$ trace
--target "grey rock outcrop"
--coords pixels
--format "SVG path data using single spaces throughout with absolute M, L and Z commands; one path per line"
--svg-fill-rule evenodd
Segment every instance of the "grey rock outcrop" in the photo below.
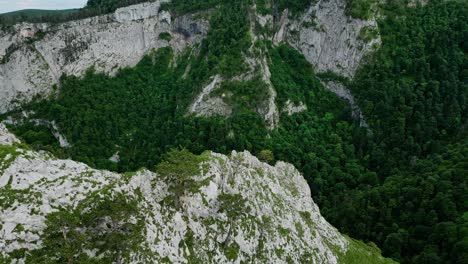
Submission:
M 192 104 L 189 109 L 189 113 L 198 116 L 203 116 L 208 117 L 216 115 L 227 117 L 231 116 L 232 112 L 232 107 L 225 103 L 221 97 L 215 97 L 210 94 L 219 87 L 223 81 L 221 75 L 216 75 L 208 85 L 204 87 L 201 93 L 197 96 L 195 100 Z
M 144 55 L 155 49 L 170 46 L 177 52 L 200 41 L 208 31 L 208 22 L 202 19 L 195 19 L 195 15 L 190 15 L 174 18 L 167 12 L 160 10 L 161 3 L 167 0 L 139 4 L 118 9 L 114 13 L 55 25 L 49 24 L 18 24 L 10 31 L 0 31 L 0 60 L 4 61 L 0 68 L 0 113 L 4 113 L 21 103 L 30 101 L 36 95 L 48 95 L 52 90 L 53 85 L 57 84 L 62 74 L 81 76 L 88 68 L 93 67 L 99 72 L 114 74 L 121 68 L 130 67 L 136 65 Z M 172 37 L 170 41 L 159 39 L 159 33 L 168 32 Z
M 273 38 L 273 42 L 277 45 L 282 42 L 286 42 L 301 52 L 305 57 L 314 67 L 317 72 L 332 72 L 349 78 L 353 78 L 366 55 L 370 53 L 380 45 L 381 41 L 378 31 L 378 26 L 375 18 L 368 20 L 355 19 L 346 14 L 346 0 L 318 0 L 310 6 L 308 10 L 302 15 L 291 20 L 288 11 L 284 10 L 279 20 L 278 30 Z M 362 127 L 368 127 L 363 114 L 356 102 L 352 94 L 343 84 L 336 82 L 323 82 L 324 87 L 333 92 L 339 97 L 347 101 L 351 105 L 353 117 L 360 121 Z M 290 113 L 287 109 L 295 110 L 290 106 L 285 110 Z
M 287 11 L 282 15 L 280 23 L 280 28 L 273 41 L 277 43 L 283 41 L 287 42 L 300 51 L 315 68 L 319 72 L 331 71 L 347 77 L 353 77 L 361 62 L 365 55 L 372 51 L 381 41 L 379 36 L 375 19 L 367 20 L 354 19 L 346 15 L 345 11 L 346 5 L 346 0 L 320 0 L 311 5 L 305 14 L 294 20 L 288 20 Z
M 233 94 L 229 93 L 220 96 L 213 96 L 211 93 L 220 87 L 224 81 L 249 81 L 259 77 L 266 85 L 268 97 L 267 99 L 257 104 L 253 110 L 254 111 L 263 118 L 268 129 L 272 130 L 278 125 L 280 114 L 276 103 L 277 93 L 271 81 L 271 74 L 267 60 L 267 56 L 259 50 L 255 50 L 255 43 L 258 38 L 253 28 L 255 20 L 251 22 L 250 34 L 252 38 L 252 41 L 250 49 L 248 53 L 253 54 L 254 50 L 259 53 L 256 57 L 245 55 L 244 60 L 248 67 L 247 71 L 228 80 L 223 80 L 219 75 L 215 76 L 210 84 L 205 87 L 192 104 L 189 109 L 189 112 L 198 116 L 209 116 L 218 115 L 226 117 L 230 117 L 233 111 L 233 107 L 224 101 L 225 98 L 229 98 Z M 264 18 L 266 22 L 269 18 Z
M 4 63 L 0 65 L 0 114 L 8 111 L 22 103 L 27 102 L 36 96 L 47 96 L 53 91 L 52 87 L 59 83 L 59 79 L 63 74 L 81 76 L 92 66 L 99 72 L 114 74 L 121 68 L 134 66 L 153 49 L 170 46 L 177 52 L 201 41 L 208 31 L 209 23 L 197 14 L 174 17 L 168 12 L 159 10 L 162 3 L 168 0 L 159 0 L 118 9 L 112 14 L 59 24 L 34 24 L 26 23 L 15 25 L 12 29 L 0 31 L 0 58 Z M 273 26 L 275 18 L 270 15 L 251 17 L 252 50 L 256 41 L 260 36 L 255 36 L 254 23 L 277 30 L 273 38 L 273 43 L 287 42 L 301 52 L 318 72 L 330 71 L 352 78 L 366 54 L 372 51 L 380 42 L 375 18 L 368 21 L 351 18 L 345 14 L 346 0 L 319 0 L 312 3 L 305 13 L 292 19 L 287 9 L 280 15 L 277 27 Z M 250 69 L 232 80 L 247 81 L 259 76 L 267 84 L 269 99 L 259 103 L 254 111 L 263 117 L 270 129 L 274 129 L 279 121 L 280 112 L 276 103 L 276 92 L 271 82 L 267 55 L 263 54 L 258 58 L 245 53 L 245 59 Z M 232 114 L 232 109 L 221 96 L 212 96 L 210 93 L 220 87 L 223 81 L 232 81 L 219 79 L 213 84 L 208 84 L 194 102 L 187 112 L 204 116 L 220 115 L 228 117 Z M 297 108 L 291 106 L 285 111 L 289 113 L 307 110 L 303 107 Z M 171 34 L 171 39 L 160 39 L 159 35 L 166 32 Z

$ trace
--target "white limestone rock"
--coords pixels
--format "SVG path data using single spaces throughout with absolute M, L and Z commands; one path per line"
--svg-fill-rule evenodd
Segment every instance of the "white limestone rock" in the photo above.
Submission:
M 114 163 L 119 163 L 120 161 L 120 155 L 118 150 L 117 152 L 112 155 L 109 159 L 109 161 L 113 162 Z
M 201 93 L 197 97 L 190 107 L 188 112 L 197 116 L 203 116 L 208 117 L 216 115 L 227 117 L 231 116 L 232 112 L 232 108 L 224 102 L 222 98 L 213 96 L 210 94 L 222 84 L 223 78 L 219 75 L 214 76 L 209 84 L 203 88 Z
M 266 123 L 268 128 L 272 130 L 272 129 L 276 128 L 279 122 L 279 114 L 278 107 L 276 104 L 277 93 L 272 84 L 271 79 L 271 74 L 266 57 L 261 57 L 263 58 L 257 60 L 253 65 L 255 69 L 259 68 L 260 70 L 262 80 L 267 84 L 268 90 L 268 96 L 269 94 L 268 100 L 261 105 L 257 108 L 257 112 L 263 117 Z
M 230 117 L 234 108 L 222 99 L 233 95 L 231 94 L 224 94 L 221 96 L 213 96 L 211 93 L 220 87 L 224 81 L 249 81 L 259 77 L 266 85 L 268 98 L 262 102 L 259 102 L 253 110 L 263 118 L 268 129 L 272 130 L 278 126 L 280 113 L 276 104 L 277 93 L 271 81 L 271 74 L 267 60 L 267 54 L 259 50 L 255 50 L 255 43 L 259 38 L 254 32 L 254 27 L 256 22 L 261 23 L 262 17 L 256 16 L 254 21 L 251 21 L 250 33 L 252 40 L 249 54 L 260 53 L 255 56 L 249 56 L 245 55 L 244 60 L 248 66 L 248 70 L 228 80 L 223 80 L 220 75 L 212 76 L 212 82 L 203 89 L 189 108 L 189 112 L 198 116 L 209 116 L 218 115 L 226 117 Z
M 303 53 L 307 60 L 320 72 L 331 71 L 347 77 L 353 77 L 363 58 L 380 44 L 381 40 L 378 34 L 373 38 L 366 41 L 363 38 L 363 34 L 367 31 L 371 30 L 378 31 L 378 26 L 375 18 L 368 20 L 355 19 L 350 17 L 345 14 L 346 0 L 319 0 L 312 4 L 305 14 L 294 20 L 288 22 L 286 9 L 281 19 L 280 28 L 274 39 L 276 43 L 285 41 Z
M 20 143 L 20 142 L 13 134 L 9 133 L 9 132 L 3 123 L 0 123 L 0 145 L 13 145 L 13 143 Z

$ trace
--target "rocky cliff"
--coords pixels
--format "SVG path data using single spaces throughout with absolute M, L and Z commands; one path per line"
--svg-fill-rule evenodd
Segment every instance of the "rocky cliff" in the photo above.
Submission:
M 316 0 L 303 15 L 295 19 L 288 19 L 288 10 L 284 11 L 283 16 L 280 21 L 281 29 L 275 37 L 275 41 L 286 41 L 303 53 L 309 62 L 314 65 L 317 71 L 322 72 L 330 71 L 348 77 L 353 77 L 361 62 L 365 55 L 372 51 L 380 44 L 380 40 L 377 23 L 375 19 L 365 20 L 353 18 L 346 14 L 347 0 Z
M 193 15 L 172 18 L 169 12 L 160 11 L 161 1 L 155 1 L 118 9 L 112 14 L 59 24 L 19 24 L 5 31 L 0 31 L 0 103 L 0 113 L 10 110 L 22 102 L 27 102 L 37 95 L 47 95 L 58 82 L 62 74 L 81 76 L 88 68 L 93 67 L 98 71 L 113 74 L 120 68 L 130 67 L 136 65 L 144 55 L 155 49 L 168 46 L 179 52 L 184 48 L 200 41 L 208 30 L 208 22 L 200 18 L 196 20 Z M 160 37 L 161 33 L 170 33 L 170 39 L 166 37 Z
M 138 213 L 130 218 L 144 220 L 139 236 L 142 244 L 125 258 L 125 263 L 158 263 L 162 261 L 173 263 L 193 263 L 198 260 L 204 263 L 346 263 L 354 256 L 370 263 L 387 262 L 379 256 L 377 250 L 343 236 L 325 220 L 312 200 L 306 181 L 292 165 L 280 162 L 273 166 L 263 163 L 247 152 L 234 152 L 229 156 L 212 153 L 204 153 L 198 171 L 191 178 L 199 184 L 198 189 L 186 190 L 180 199 L 182 205 L 178 209 L 172 205 L 170 183 L 161 175 L 145 170 L 130 174 L 120 175 L 112 172 L 95 170 L 83 164 L 68 160 L 59 160 L 46 153 L 31 151 L 0 125 L 0 259 L 8 263 L 23 263 L 18 252 L 37 252 L 47 254 L 44 248 L 48 245 L 44 240 L 48 235 L 51 215 L 58 212 L 80 210 L 85 213 L 93 208 L 93 197 L 104 200 L 121 195 L 137 201 Z M 83 251 L 91 257 L 100 257 L 91 246 Z M 85 227 L 80 227 L 79 232 L 84 232 Z
M 155 49 L 170 45 L 177 53 L 201 41 L 208 31 L 209 23 L 204 17 L 196 14 L 174 17 L 168 12 L 160 10 L 161 3 L 167 1 L 155 1 L 118 9 L 112 14 L 59 24 L 19 24 L 7 30 L 0 31 L 0 89 L 0 113 L 6 112 L 38 95 L 45 96 L 51 93 L 54 85 L 58 84 L 61 74 L 80 76 L 91 67 L 98 71 L 113 74 L 119 69 L 136 65 L 144 55 Z M 348 77 L 353 77 L 363 58 L 380 43 L 376 21 L 372 19 L 367 21 L 348 17 L 345 12 L 346 0 L 321 0 L 313 2 L 303 14 L 292 16 L 286 8 L 277 22 L 271 15 L 263 16 L 259 15 L 251 16 L 252 49 L 258 39 L 272 38 L 274 43 L 286 42 L 300 51 L 318 72 L 330 71 Z M 274 128 L 279 120 L 280 112 L 291 114 L 306 110 L 305 106 L 284 106 L 284 110 L 275 104 L 276 92 L 270 81 L 267 54 L 261 53 L 261 58 L 246 57 L 250 71 L 233 79 L 250 80 L 258 75 L 256 71 L 260 69 L 260 77 L 268 86 L 269 99 L 262 103 L 254 110 L 264 118 L 268 127 Z M 209 116 L 214 115 L 231 116 L 232 107 L 224 102 L 223 98 L 211 96 L 211 92 L 215 90 L 226 80 L 213 76 L 213 83 L 209 83 L 199 96 L 195 98 L 188 112 L 198 115 Z M 254 24 L 273 29 L 275 34 L 268 36 L 255 35 Z M 348 93 L 353 103 L 352 95 Z M 336 91 L 326 85 L 332 91 Z

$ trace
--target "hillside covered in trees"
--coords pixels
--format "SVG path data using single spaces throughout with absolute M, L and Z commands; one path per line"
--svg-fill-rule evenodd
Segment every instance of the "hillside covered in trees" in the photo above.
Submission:
M 8 127 L 19 137 L 37 149 L 49 150 L 60 157 L 78 160 L 96 168 L 124 172 L 135 171 L 143 167 L 153 170 L 170 149 L 182 147 L 196 154 L 209 150 L 226 154 L 234 150 L 248 150 L 267 162 L 285 161 L 291 163 L 303 173 L 312 191 L 312 196 L 325 218 L 342 232 L 359 239 L 376 243 L 384 255 L 402 263 L 468 263 L 468 134 L 468 3 L 464 1 L 430 1 L 426 4 L 413 6 L 402 0 L 379 3 L 369 0 L 347 0 L 347 14 L 362 19 L 379 12 L 378 30 L 382 40 L 380 47 L 368 57 L 353 79 L 330 73 L 318 73 L 300 52 L 285 43 L 275 45 L 267 28 L 251 28 L 252 5 L 256 4 L 257 12 L 277 17 L 287 7 L 293 17 L 305 11 L 311 1 L 223 0 L 173 0 L 162 8 L 178 15 L 210 9 L 210 30 L 200 46 L 177 53 L 170 47 L 161 48 L 144 57 L 135 67 L 122 69 L 113 77 L 89 69 L 83 77 L 62 76 L 57 93 L 45 100 L 39 99 L 18 111 L 5 114 L 3 118 L 20 116 L 22 110 L 34 112 L 30 119 L 54 120 L 71 144 L 70 148 L 61 148 L 48 128 L 29 121 Z M 269 95 L 262 78 L 224 82 L 218 95 L 233 94 L 223 99 L 233 106 L 233 113 L 227 118 L 220 116 L 203 117 L 186 113 L 195 98 L 216 74 L 229 80 L 247 71 L 246 57 L 259 58 L 265 55 L 271 75 L 271 83 L 277 93 L 276 104 L 283 105 L 289 100 L 306 104 L 308 110 L 292 115 L 281 113 L 278 126 L 271 130 L 255 110 Z M 363 126 L 351 116 L 352 108 L 322 85 L 325 79 L 342 83 L 351 90 L 370 127 Z M 90 1 L 86 8 L 108 13 L 127 1 Z M 108 159 L 118 152 L 119 162 Z

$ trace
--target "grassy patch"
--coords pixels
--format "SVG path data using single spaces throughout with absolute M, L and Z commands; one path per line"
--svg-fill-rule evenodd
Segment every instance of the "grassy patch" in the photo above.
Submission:
M 0 145 L 0 176 L 7 169 L 16 158 L 19 154 L 18 149 L 16 146 L 12 146 Z

